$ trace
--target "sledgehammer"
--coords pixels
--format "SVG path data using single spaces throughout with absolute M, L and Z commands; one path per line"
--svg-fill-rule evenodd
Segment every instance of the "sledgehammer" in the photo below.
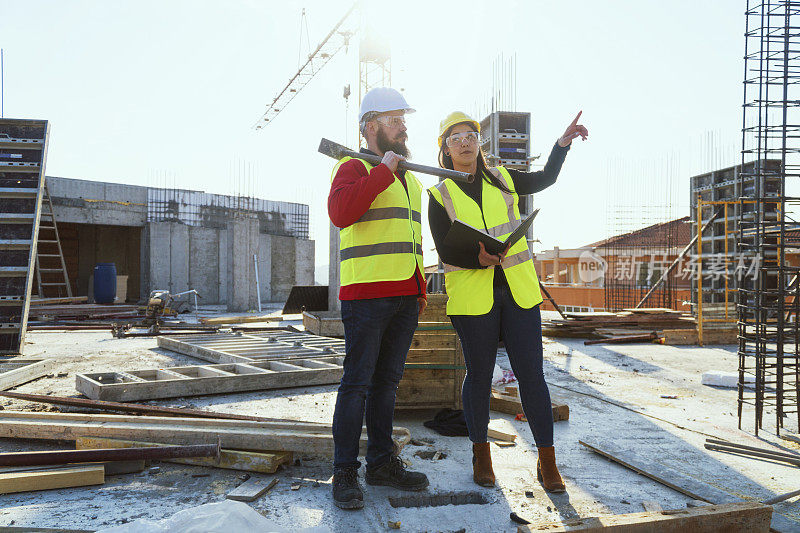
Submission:
M 353 151 L 346 147 L 324 138 L 322 138 L 318 150 L 319 152 L 332 158 L 338 160 L 344 157 L 350 157 L 362 159 L 374 165 L 380 164 L 382 158 L 375 155 L 365 154 Z M 474 177 L 469 173 L 440 168 L 411 163 L 404 161 L 400 161 L 398 165 L 400 169 L 423 173 L 464 182 L 471 183 L 474 181 Z

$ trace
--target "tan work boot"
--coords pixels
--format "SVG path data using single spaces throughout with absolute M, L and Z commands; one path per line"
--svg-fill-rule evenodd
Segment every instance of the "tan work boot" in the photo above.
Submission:
M 473 443 L 473 480 L 479 485 L 486 487 L 493 487 L 495 484 L 495 476 L 492 467 L 489 442 L 483 443 Z
M 537 477 L 546 491 L 556 493 L 563 493 L 566 489 L 555 462 L 555 458 L 554 447 L 542 447 L 538 448 Z

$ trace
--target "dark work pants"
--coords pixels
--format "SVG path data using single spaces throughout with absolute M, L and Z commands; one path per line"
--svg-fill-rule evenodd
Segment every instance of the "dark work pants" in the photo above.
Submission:
M 517 379 L 523 411 L 529 422 L 537 447 L 548 447 L 553 445 L 553 418 L 549 391 L 543 375 L 543 351 L 539 305 L 529 309 L 521 309 L 513 299 L 509 288 L 505 285 L 494 286 L 494 305 L 488 313 L 483 315 L 454 315 L 450 317 L 462 343 L 467 372 L 462 388 L 464 413 L 471 442 L 487 442 L 487 430 L 489 419 L 489 400 L 499 338 L 501 333 L 512 368 Z
M 358 468 L 359 442 L 365 417 L 368 437 L 366 460 L 368 468 L 377 467 L 389 460 L 393 451 L 392 431 L 396 391 L 403 374 L 405 360 L 418 324 L 418 305 L 416 296 L 397 296 L 362 300 L 342 301 L 342 318 L 344 323 L 346 352 L 343 375 L 338 391 L 333 419 L 334 457 L 334 469 L 353 467 Z

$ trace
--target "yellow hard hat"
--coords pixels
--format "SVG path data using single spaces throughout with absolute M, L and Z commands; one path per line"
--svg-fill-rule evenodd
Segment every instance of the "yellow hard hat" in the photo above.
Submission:
M 448 129 L 457 124 L 464 123 L 469 123 L 473 125 L 480 134 L 480 124 L 475 120 L 465 113 L 460 111 L 454 111 L 447 115 L 440 123 L 440 131 L 438 141 L 439 146 L 441 146 L 443 141 L 443 136 Z

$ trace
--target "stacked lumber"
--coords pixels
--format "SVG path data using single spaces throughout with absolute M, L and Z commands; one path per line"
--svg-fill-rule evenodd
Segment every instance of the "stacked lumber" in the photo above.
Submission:
M 419 318 L 419 324 L 407 356 L 403 377 L 398 388 L 396 402 L 396 409 L 461 408 L 461 387 L 466 371 L 461 344 L 446 314 L 447 294 L 429 294 L 428 305 Z
M 678 329 L 695 328 L 696 322 L 690 314 L 665 308 L 648 308 L 644 309 L 626 309 L 617 313 L 606 312 L 586 313 L 565 313 L 566 318 L 551 319 L 543 321 L 542 327 L 543 335 L 554 337 L 600 338 L 623 337 L 629 335 L 640 335 L 666 329 Z
M 333 455 L 332 430 L 330 424 L 313 423 L 287 420 L 263 422 L 215 419 L 95 414 L 4 411 L 0 421 L 0 437 L 75 441 L 82 437 L 97 437 L 167 444 L 191 445 L 196 444 L 219 444 L 226 449 L 262 451 L 295 451 Z M 410 440 L 410 432 L 404 428 L 394 428 L 393 436 L 399 450 Z M 360 454 L 365 453 L 367 441 L 365 434 L 360 441 Z

